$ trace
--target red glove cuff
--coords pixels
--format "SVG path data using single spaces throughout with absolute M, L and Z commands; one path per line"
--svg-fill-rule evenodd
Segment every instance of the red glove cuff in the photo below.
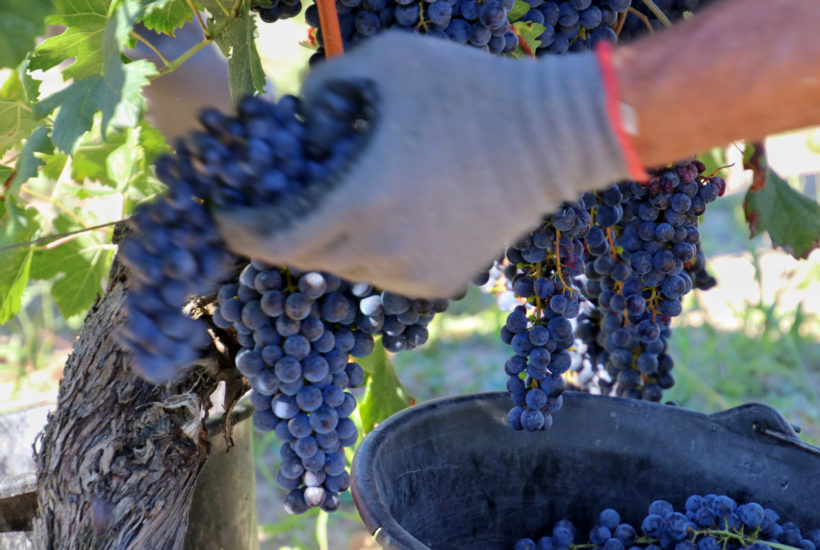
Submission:
M 600 66 L 605 94 L 606 109 L 608 118 L 623 153 L 627 169 L 631 177 L 638 181 L 645 181 L 649 178 L 640 161 L 631 138 L 624 128 L 622 119 L 617 78 L 612 62 L 613 45 L 602 39 L 596 46 L 596 54 Z

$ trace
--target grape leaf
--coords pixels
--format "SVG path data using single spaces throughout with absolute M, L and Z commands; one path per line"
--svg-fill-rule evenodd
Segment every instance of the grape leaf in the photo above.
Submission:
M 178 28 L 187 22 L 192 20 L 193 14 L 189 4 L 186 0 L 156 0 L 146 6 L 144 16 L 142 20 L 145 27 L 158 33 L 171 34 Z
M 31 132 L 37 124 L 32 113 L 30 108 L 22 101 L 0 99 L 0 157 L 7 150 L 17 144 Z
M 110 125 L 117 127 L 127 127 L 137 123 L 145 103 L 141 90 L 148 82 L 148 77 L 156 72 L 155 66 L 148 61 L 140 60 L 124 65 L 116 65 L 103 75 L 88 77 L 75 82 L 65 89 L 47 98 L 35 105 L 34 110 L 35 115 L 41 117 L 60 107 L 59 111 L 55 119 L 52 140 L 59 149 L 68 152 L 72 151 L 81 135 L 92 127 L 94 116 L 98 111 L 102 111 L 102 126 L 104 130 Z
M 537 39 L 543 34 L 546 28 L 544 25 L 528 21 L 519 21 L 512 24 L 519 39 L 519 47 L 511 54 L 515 57 L 519 57 L 523 56 L 534 57 L 537 48 L 541 46 L 541 41 Z
M 16 168 L 17 172 L 9 190 L 9 194 L 16 195 L 18 187 L 30 178 L 37 176 L 38 168 L 45 163 L 35 155 L 39 153 L 50 153 L 54 150 L 49 135 L 49 128 L 44 125 L 38 125 L 29 135 L 18 157 Z
M 12 167 L 0 165 L 0 187 L 5 188 L 5 185 L 11 177 L 14 171 Z
M 105 141 L 98 132 L 92 130 L 81 137 L 73 155 L 72 170 L 72 178 L 78 182 L 82 182 L 86 179 L 99 182 L 105 185 L 116 188 L 118 183 L 108 176 L 106 165 L 107 160 L 112 151 L 123 145 L 126 139 L 125 134 L 127 130 L 110 134 Z
M 64 25 L 67 29 L 62 33 L 43 41 L 35 50 L 31 57 L 30 69 L 34 70 L 38 69 L 47 70 L 70 58 L 75 58 L 74 62 L 64 69 L 62 75 L 65 80 L 72 79 L 76 80 L 102 72 L 103 58 L 103 37 L 108 19 L 108 10 L 112 0 L 55 0 L 56 12 L 45 19 L 47 24 L 54 25 Z
M 515 22 L 522 18 L 530 9 L 530 5 L 526 2 L 522 0 L 516 0 L 512 9 L 508 14 L 508 22 Z
M 744 154 L 744 168 L 753 170 L 753 182 L 744 199 L 744 213 L 750 229 L 751 238 L 762 232 L 768 232 L 774 246 L 780 246 L 797 259 L 806 258 L 813 249 L 820 247 L 820 205 L 794 189 L 780 176 L 768 166 L 762 144 L 749 144 Z
M 364 395 L 359 404 L 358 409 L 364 432 L 368 433 L 380 423 L 397 412 L 411 405 L 415 404 L 415 400 L 402 385 L 394 368 L 386 352 L 380 342 L 377 342 L 372 354 L 358 361 L 368 374 Z
M 139 128 L 130 128 L 125 130 L 125 138 L 123 143 L 119 147 L 115 148 L 107 158 L 105 164 L 107 177 L 114 182 L 117 186 L 127 187 L 134 176 L 141 170 L 146 168 L 143 163 L 144 153 L 140 147 L 139 138 L 140 131 Z
M 156 128 L 151 125 L 148 121 L 144 120 L 140 124 L 139 142 L 145 154 L 145 160 L 148 165 L 153 165 L 159 156 L 168 152 L 170 149 L 163 134 Z
M 110 263 L 112 252 L 107 246 L 108 234 L 102 231 L 94 231 L 80 234 L 69 240 L 52 248 L 46 246 L 38 248 L 33 256 L 30 275 L 34 279 L 56 279 L 50 291 L 62 314 L 66 318 L 82 313 L 92 306 L 97 297 L 103 290 L 103 286 Z M 54 227 L 61 233 L 81 229 L 78 223 L 64 214 L 55 218 Z
M 7 322 L 20 310 L 22 295 L 28 283 L 33 254 L 33 246 L 27 246 L 3 252 L 0 264 L 0 324 Z M 0 201 L 0 248 L 30 241 L 34 238 L 39 228 L 39 224 L 37 211 L 33 208 L 25 209 L 18 207 L 11 197 L 7 197 L 5 201 Z
M 39 95 L 39 89 L 41 81 L 32 78 L 28 71 L 28 61 L 26 60 L 19 65 L 16 70 L 12 71 L 9 76 L 0 88 L 0 98 L 7 100 L 13 100 L 21 102 L 29 106 L 35 101 Z
M 45 34 L 45 27 L 44 22 L 47 15 L 51 13 L 54 8 L 52 0 L 4 0 L 0 5 L 0 67 L 15 67 L 23 60 L 28 52 L 34 48 L 36 38 Z
M 103 73 L 77 80 L 66 88 L 42 100 L 34 106 L 34 116 L 41 117 L 60 107 L 54 123 L 52 141 L 61 150 L 71 152 L 82 134 L 91 129 L 96 112 L 102 111 L 101 130 L 104 138 L 109 125 L 122 128 L 136 126 L 146 103 L 141 90 L 156 69 L 152 63 L 141 59 L 123 65 L 120 54 L 127 41 L 128 34 L 140 13 L 139 0 L 126 0 L 105 26 L 101 47 L 105 53 L 103 60 Z
M 704 173 L 707 175 L 718 175 L 725 178 L 728 173 L 728 163 L 726 159 L 726 150 L 722 147 L 715 147 L 715 148 L 697 155 L 697 159 L 702 162 L 706 166 Z
M 248 0 L 237 0 L 235 5 L 228 14 L 224 12 L 219 0 L 202 0 L 200 3 L 213 15 L 208 24 L 210 29 L 218 28 L 228 20 L 238 14 L 235 19 L 215 37 L 215 42 L 228 60 L 228 73 L 230 93 L 234 102 L 238 102 L 243 97 L 255 92 L 263 93 L 266 85 L 265 76 L 254 40 L 256 28 L 248 6 Z

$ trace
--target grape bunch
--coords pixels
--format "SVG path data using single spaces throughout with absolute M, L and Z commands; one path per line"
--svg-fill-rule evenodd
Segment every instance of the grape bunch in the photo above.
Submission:
M 157 174 L 170 188 L 160 201 L 137 208 L 129 222 L 134 232 L 121 243 L 118 258 L 128 267 L 133 276 L 126 304 L 128 314 L 119 337 L 132 353 L 135 364 L 144 378 L 155 383 L 164 383 L 176 377 L 180 369 L 198 360 L 210 343 L 205 323 L 183 313 L 183 308 L 191 297 L 208 294 L 214 291 L 218 282 L 229 275 L 234 264 L 234 257 L 227 252 L 206 207 L 195 199 L 186 184 L 173 173 L 172 161 L 167 156 L 156 164 Z
M 569 52 L 577 52 L 590 50 L 601 40 L 616 44 L 618 37 L 614 29 L 620 15 L 625 14 L 633 0 L 573 0 L 560 2 L 551 0 L 523 0 L 531 7 L 520 20 L 543 25 L 544 31 L 535 38 L 540 42 L 534 54 L 539 57 L 546 54 L 561 54 Z
M 354 445 L 358 436 L 357 428 L 349 417 L 357 405 L 355 397 L 346 389 L 360 387 L 365 381 L 365 371 L 351 357 L 365 357 L 374 349 L 373 335 L 360 331 L 356 320 L 361 317 L 357 307 L 360 298 L 374 292 L 369 285 L 351 284 L 332 274 L 315 272 L 301 272 L 292 268 L 279 268 L 254 260 L 241 271 L 237 284 L 227 283 L 219 289 L 217 297 L 218 308 L 213 314 L 213 321 L 219 328 L 235 330 L 241 347 L 235 358 L 236 367 L 248 380 L 252 388 L 251 401 L 254 408 L 253 425 L 261 431 L 274 431 L 281 442 L 281 464 L 276 481 L 288 492 L 284 505 L 289 513 L 300 514 L 315 506 L 329 512 L 339 508 L 339 494 L 350 486 L 343 449 Z
M 770 550 L 786 546 L 799 550 L 815 550 L 820 543 L 820 529 L 802 531 L 794 522 L 782 522 L 778 512 L 755 502 L 738 503 L 727 495 L 689 495 L 683 511 L 676 511 L 671 503 L 663 500 L 653 501 L 641 521 L 640 530 L 622 519 L 617 510 L 608 508 L 601 511 L 587 537 L 581 536 L 574 524 L 566 518 L 555 523 L 549 535 L 540 537 L 537 542 L 532 538 L 518 539 L 513 550 L 549 550 L 587 548 L 606 550 L 642 549 L 649 550 L 739 550 L 744 547 L 753 550 Z
M 350 485 L 342 448 L 356 444 L 358 432 L 350 416 L 356 406 L 356 399 L 347 389 L 363 386 L 366 372 L 351 357 L 367 357 L 374 348 L 373 335 L 381 335 L 386 349 L 396 351 L 422 345 L 427 339 L 427 325 L 436 313 L 447 308 L 447 300 L 426 301 L 375 290 L 371 285 L 348 282 L 332 274 L 276 267 L 253 259 L 241 272 L 237 283 L 224 284 L 217 293 L 218 308 L 212 315 L 215 325 L 226 330 L 234 330 L 241 348 L 235 360 L 238 371 L 247 378 L 252 388 L 251 401 L 255 409 L 253 420 L 256 429 L 274 432 L 283 443 L 277 481 L 288 493 L 285 504 L 287 512 L 297 515 L 317 506 L 329 512 L 339 508 L 339 495 Z
M 239 103 L 237 117 L 227 116 L 211 108 L 202 112 L 200 119 L 204 129 L 175 144 L 175 154 L 162 156 L 155 165 L 156 175 L 167 187 L 167 191 L 158 201 L 137 207 L 131 220 L 134 232 L 121 243 L 119 257 L 135 276 L 127 305 L 128 316 L 120 337 L 133 354 L 135 366 L 145 378 L 156 383 L 164 383 L 174 378 L 199 358 L 210 341 L 203 322 L 193 320 L 181 312 L 190 297 L 210 295 L 233 272 L 236 262 L 218 233 L 209 208 L 276 204 L 286 197 L 318 187 L 329 171 L 348 161 L 363 137 L 353 126 L 353 117 L 362 115 L 361 109 L 349 98 L 334 99 L 351 118 L 334 120 L 324 118 L 313 121 L 316 139 L 308 139 L 300 101 L 292 96 L 284 96 L 277 104 L 250 96 Z M 299 209 L 288 204 L 287 212 L 298 216 Z
M 295 17 L 302 11 L 302 5 L 301 0 L 262 0 L 252 2 L 251 10 L 259 14 L 260 19 L 266 23 L 275 23 L 276 21 L 288 19 Z
M 587 260 L 585 291 L 597 314 L 584 316 L 581 333 L 588 344 L 589 358 L 592 364 L 605 368 L 606 375 L 598 380 L 603 392 L 622 396 L 660 401 L 664 391 L 675 383 L 671 371 L 675 363 L 666 352 L 670 320 L 682 312 L 681 298 L 695 286 L 685 267 L 697 260 L 697 245 L 699 241 L 698 217 L 705 212 L 706 206 L 725 191 L 725 182 L 720 178 L 702 176 L 704 166 L 697 161 L 687 161 L 655 172 L 646 186 L 626 181 L 597 194 L 593 225 L 585 239 Z
M 425 34 L 480 48 L 493 54 L 512 53 L 518 46 L 518 35 L 512 30 L 508 21 L 508 12 L 513 8 L 514 0 L 438 0 L 419 2 L 404 0 L 335 0 L 344 46 L 353 45 L 384 30 L 395 29 Z M 318 10 L 314 4 L 305 10 L 305 17 L 308 24 L 319 29 Z M 310 61 L 315 62 L 325 56 L 321 48 Z M 321 31 L 317 30 L 315 37 L 321 47 L 323 41 Z
M 576 204 L 564 203 L 558 212 L 545 218 L 539 228 L 506 250 L 507 269 L 506 274 L 516 298 L 523 302 L 510 312 L 501 331 L 502 341 L 511 346 L 514 353 L 505 363 L 505 372 L 508 376 L 507 388 L 515 405 L 508 415 L 508 423 L 512 428 L 533 431 L 548 429 L 552 424 L 551 413 L 560 410 L 565 383 L 562 375 L 570 369 L 572 361 L 569 351 L 574 342 L 574 328 L 571 320 L 578 315 L 582 298 L 580 290 L 573 282 L 573 276 L 583 272 L 583 247 L 581 240 L 589 230 L 591 220 L 587 206 L 583 199 Z

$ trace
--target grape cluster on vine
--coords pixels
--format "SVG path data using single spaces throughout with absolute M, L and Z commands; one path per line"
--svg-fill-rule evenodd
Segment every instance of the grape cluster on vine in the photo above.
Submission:
M 200 357 L 210 341 L 204 324 L 183 314 L 181 309 L 190 298 L 214 293 L 219 283 L 229 276 L 236 262 L 218 232 L 210 208 L 274 204 L 287 195 L 303 191 L 325 178 L 327 171 L 346 161 L 362 136 L 342 121 L 327 123 L 325 134 L 342 137 L 326 140 L 330 145 L 325 147 L 307 140 L 299 100 L 293 96 L 285 96 L 275 103 L 252 97 L 240 101 L 237 117 L 227 116 L 214 109 L 206 109 L 199 117 L 204 128 L 175 144 L 175 154 L 161 156 L 155 167 L 157 177 L 167 186 L 167 192 L 157 201 L 137 207 L 131 220 L 135 232 L 122 242 L 120 257 L 136 276 L 128 301 L 128 315 L 122 335 L 123 341 L 134 354 L 134 363 L 145 378 L 160 383 L 172 380 Z
M 351 357 L 364 357 L 372 352 L 374 344 L 372 335 L 361 331 L 358 325 L 358 299 L 374 291 L 367 285 L 353 285 L 331 274 L 278 268 L 253 260 L 242 270 L 237 283 L 224 284 L 217 294 L 218 308 L 213 314 L 213 321 L 219 328 L 235 330 L 241 347 L 235 358 L 237 368 L 248 380 L 252 387 L 251 402 L 255 409 L 253 420 L 255 428 L 264 431 L 274 431 L 282 442 L 280 467 L 277 473 L 277 482 L 289 492 L 285 502 L 286 509 L 293 514 L 303 513 L 314 506 L 331 512 L 339 507 L 339 494 L 350 486 L 343 449 L 355 445 L 359 433 L 350 416 L 356 406 L 355 397 L 345 390 L 362 386 L 366 373 Z
M 589 346 L 588 358 L 594 368 L 604 369 L 597 381 L 604 392 L 629 397 L 660 401 L 664 391 L 674 384 L 672 357 L 667 354 L 670 320 L 682 312 L 682 297 L 695 286 L 685 266 L 696 262 L 699 239 L 698 217 L 704 213 L 707 203 L 714 201 L 726 189 L 722 178 L 702 176 L 705 167 L 697 161 L 680 162 L 671 168 L 654 171 L 647 185 L 630 182 L 619 184 L 597 194 L 592 228 L 586 238 L 585 290 L 593 311 L 582 316 L 580 333 Z
M 552 427 L 552 413 L 560 409 L 565 383 L 562 375 L 570 369 L 572 360 L 568 350 L 574 345 L 574 328 L 571 320 L 579 314 L 582 296 L 579 289 L 573 282 L 573 276 L 583 273 L 583 247 L 581 240 L 589 230 L 590 218 L 588 209 L 583 200 L 574 204 L 565 203 L 558 212 L 544 219 L 538 229 L 508 248 L 505 254 L 508 264 L 505 271 L 515 296 L 523 303 L 512 309 L 501 332 L 502 341 L 511 346 L 514 353 L 505 364 L 505 371 L 508 376 L 507 388 L 513 398 L 514 408 L 509 412 L 508 423 L 512 428 L 535 431 Z

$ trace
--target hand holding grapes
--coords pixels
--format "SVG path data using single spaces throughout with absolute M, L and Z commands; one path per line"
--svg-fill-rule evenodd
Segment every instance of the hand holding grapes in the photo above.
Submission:
M 342 58 L 317 69 L 305 86 L 305 112 L 315 117 L 327 110 L 323 92 L 334 87 L 341 93 L 372 95 L 375 113 L 366 145 L 348 166 L 344 166 L 305 213 L 283 225 L 280 215 L 264 207 L 222 212 L 218 216 L 221 231 L 233 250 L 274 263 L 330 271 L 346 278 L 374 283 L 384 288 L 412 296 L 445 297 L 456 292 L 503 248 L 503 244 L 523 234 L 546 212 L 588 190 L 629 175 L 619 141 L 610 125 L 599 61 L 593 53 L 531 61 L 495 58 L 474 49 L 412 35 L 387 33 L 373 39 Z M 294 207 L 305 197 L 291 199 Z

